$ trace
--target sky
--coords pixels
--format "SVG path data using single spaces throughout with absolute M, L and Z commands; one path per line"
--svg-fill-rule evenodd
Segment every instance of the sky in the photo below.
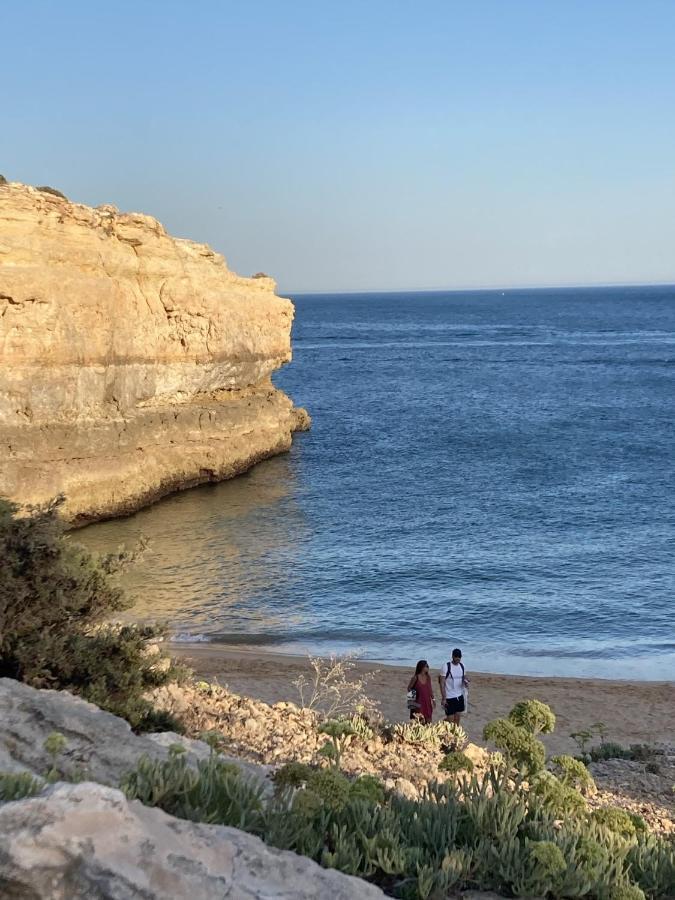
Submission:
M 242 275 L 263 271 L 276 277 L 281 293 L 675 282 L 675 3 L 670 0 L 462 0 L 359 0 L 238 0 L 133 0 L 5 1 L 2 5 L 0 171 L 8 180 L 56 186 L 74 200 L 153 214 L 175 235 L 209 243 Z

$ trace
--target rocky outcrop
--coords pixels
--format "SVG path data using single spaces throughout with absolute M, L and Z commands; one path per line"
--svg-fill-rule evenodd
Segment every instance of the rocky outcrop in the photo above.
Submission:
M 121 214 L 112 206 L 90 208 L 24 185 L 0 183 L 0 493 L 23 503 L 36 503 L 65 492 L 64 514 L 76 524 L 127 512 L 174 490 L 239 474 L 257 461 L 290 448 L 292 431 L 308 427 L 308 416 L 271 384 L 271 373 L 290 359 L 291 302 L 275 295 L 275 284 L 269 277 L 241 278 L 228 269 L 223 258 L 205 245 L 170 237 L 158 221 L 142 214 Z
M 0 895 L 4 897 L 49 900 L 164 900 L 168 898 L 198 900 L 313 900 L 326 897 L 335 900 L 368 900 L 385 897 L 379 889 L 366 882 L 319 866 L 313 861 L 290 852 L 274 850 L 255 837 L 230 827 L 200 824 L 177 819 L 156 808 L 146 808 L 137 801 L 129 802 L 120 791 L 91 783 L 55 785 L 39 796 L 0 806 Z
M 65 747 L 58 757 L 58 770 L 66 778 L 91 780 L 116 787 L 124 775 L 134 768 L 142 756 L 167 760 L 171 744 L 181 743 L 194 761 L 208 757 L 210 750 L 205 743 L 170 733 L 135 735 L 127 722 L 65 691 L 39 690 L 11 679 L 2 678 L 0 682 L 0 772 L 28 772 L 41 778 L 56 763 L 44 746 L 46 739 L 54 732 L 65 737 Z M 238 766 L 246 777 L 264 780 L 269 772 L 267 767 L 223 755 L 223 759 Z
M 169 733 L 145 736 L 134 735 L 126 722 L 66 692 L 38 690 L 9 679 L 0 679 L 0 772 L 30 772 L 41 780 L 52 767 L 63 777 L 84 782 L 76 784 L 59 783 L 46 787 L 38 796 L 0 805 L 0 897 L 74 900 L 94 897 L 113 900 L 181 898 L 261 898 L 374 898 L 384 896 L 378 889 L 291 853 L 276 851 L 252 836 L 228 827 L 204 825 L 180 820 L 135 801 L 130 803 L 117 788 L 122 776 L 134 768 L 143 755 L 166 760 L 171 744 L 182 743 L 189 762 L 204 758 L 210 751 L 206 744 Z M 223 760 L 237 765 L 247 779 L 265 779 L 268 769 L 220 754 Z M 55 759 L 45 746 L 45 740 L 56 731 L 66 743 Z

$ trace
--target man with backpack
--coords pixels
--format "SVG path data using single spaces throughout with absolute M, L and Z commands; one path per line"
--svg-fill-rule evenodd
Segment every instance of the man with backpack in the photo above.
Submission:
M 459 725 L 461 713 L 465 712 L 464 690 L 468 685 L 470 681 L 466 678 L 464 665 L 461 661 L 462 655 L 460 648 L 455 648 L 452 652 L 452 659 L 443 666 L 439 675 L 439 682 L 442 701 L 446 715 L 446 720 Z

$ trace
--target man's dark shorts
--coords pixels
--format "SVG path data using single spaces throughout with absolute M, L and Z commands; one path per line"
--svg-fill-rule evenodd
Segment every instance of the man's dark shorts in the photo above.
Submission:
M 451 716 L 457 713 L 461 713 L 465 711 L 465 707 L 464 696 L 452 698 L 447 698 L 445 702 L 445 710 L 446 716 Z

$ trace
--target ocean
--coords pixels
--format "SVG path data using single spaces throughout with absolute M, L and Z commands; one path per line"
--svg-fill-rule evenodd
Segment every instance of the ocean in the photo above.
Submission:
M 467 670 L 517 674 L 675 680 L 675 287 L 651 287 L 296 296 L 292 363 L 275 375 L 275 383 L 313 415 L 312 431 L 297 436 L 291 452 L 263 463 L 235 480 L 178 493 L 128 518 L 93 525 L 77 533 L 75 538 L 97 551 L 135 542 L 144 534 L 150 548 L 124 580 L 137 602 L 134 618 L 165 620 L 178 640 L 222 642 L 296 653 L 356 652 L 383 662 L 414 664 L 420 657 L 440 666 L 455 645 L 462 648 Z

